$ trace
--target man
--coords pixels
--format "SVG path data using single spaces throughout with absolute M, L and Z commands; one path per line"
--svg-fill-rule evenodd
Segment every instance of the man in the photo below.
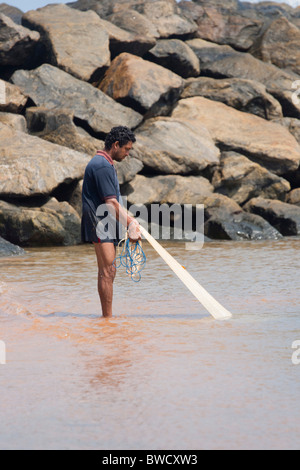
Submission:
M 103 317 L 112 317 L 113 285 L 116 273 L 114 262 L 116 255 L 116 247 L 120 240 L 120 229 L 119 222 L 128 229 L 130 239 L 134 241 L 141 239 L 139 223 L 127 213 L 123 207 L 117 175 L 114 165 L 114 161 L 121 162 L 128 156 L 136 139 L 134 133 L 126 127 L 120 126 L 112 129 L 105 139 L 105 151 L 98 151 L 96 155 L 87 166 L 84 178 L 82 194 L 82 206 L 83 210 L 82 221 L 82 242 L 94 243 L 98 265 L 98 288 L 102 309 Z

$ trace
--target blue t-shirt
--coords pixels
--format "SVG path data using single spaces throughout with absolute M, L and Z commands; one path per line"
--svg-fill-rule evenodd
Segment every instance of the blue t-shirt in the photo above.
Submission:
M 120 233 L 121 227 L 114 217 L 111 216 L 107 209 L 106 204 L 107 199 L 116 198 L 121 205 L 122 203 L 118 178 L 112 159 L 106 152 L 100 152 L 90 161 L 86 168 L 84 177 L 82 193 L 82 241 L 87 243 L 110 242 L 118 243 L 120 239 Z

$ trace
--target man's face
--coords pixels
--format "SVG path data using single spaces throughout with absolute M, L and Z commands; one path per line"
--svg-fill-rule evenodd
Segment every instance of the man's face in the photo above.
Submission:
M 113 148 L 114 146 L 113 159 L 119 162 L 123 161 L 129 154 L 133 147 L 133 143 L 131 141 L 124 145 L 125 146 L 120 147 L 119 142 L 114 143 Z

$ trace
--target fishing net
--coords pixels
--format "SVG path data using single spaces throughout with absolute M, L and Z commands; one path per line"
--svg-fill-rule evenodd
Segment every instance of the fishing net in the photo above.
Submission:
M 117 255 L 114 261 L 114 265 L 116 268 L 125 267 L 127 275 L 135 282 L 139 282 L 141 279 L 141 272 L 144 268 L 146 264 L 146 257 L 142 247 L 142 243 L 141 240 L 135 241 L 130 240 L 127 233 L 126 238 L 121 241 L 117 249 Z

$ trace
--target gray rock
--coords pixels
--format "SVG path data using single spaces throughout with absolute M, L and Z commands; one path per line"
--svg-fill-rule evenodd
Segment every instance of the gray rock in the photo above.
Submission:
M 124 52 L 127 52 L 138 56 L 142 56 L 155 46 L 157 40 L 153 37 L 145 35 L 145 30 L 139 32 L 136 27 L 133 31 L 129 31 L 118 26 L 112 22 L 102 19 L 99 16 L 99 20 L 104 31 L 106 31 L 109 37 L 111 55 L 113 59 L 118 55 Z M 132 12 L 135 14 L 137 12 Z
M 43 140 L 15 130 L 0 123 L 0 136 L 2 148 L 0 159 L 0 197 L 11 198 L 23 198 L 50 194 L 55 189 L 62 184 L 67 184 L 82 178 L 87 164 L 90 160 L 90 156 Z
M 214 239 L 231 240 L 239 241 L 246 240 L 276 240 L 282 238 L 279 232 L 266 221 L 263 218 L 253 214 L 247 214 L 245 211 L 229 219 L 222 219 L 212 216 L 205 224 L 205 235 L 210 238 Z
M 260 196 L 265 198 L 276 199 L 284 201 L 291 188 L 289 183 L 285 179 L 273 174 L 264 168 L 241 155 L 234 152 L 226 152 L 222 155 L 221 164 L 214 173 L 212 182 L 217 192 L 228 196 L 240 205 L 242 205 L 252 198 Z
M 56 109 L 48 109 L 44 107 L 32 107 L 26 109 L 26 117 L 28 128 L 30 134 L 45 140 L 89 155 L 94 156 L 97 151 L 103 148 L 104 142 L 98 139 L 93 138 L 83 129 L 74 124 L 74 114 L 69 110 L 65 110 L 60 108 Z
M 254 57 L 250 54 L 237 51 L 229 46 L 222 46 L 198 39 L 192 39 L 186 43 L 194 50 L 200 61 L 202 74 L 215 78 L 236 78 L 249 79 L 263 84 L 266 88 L 267 92 L 274 96 L 280 103 L 283 109 L 284 115 L 288 117 L 300 117 L 300 104 L 297 104 L 293 98 L 293 90 L 292 86 L 295 80 L 297 80 L 297 76 L 280 69 L 272 64 L 265 63 Z
M 101 138 L 112 129 L 111 128 L 120 124 L 133 128 L 140 124 L 142 120 L 142 116 L 131 109 L 125 107 L 118 103 L 90 84 L 77 79 L 69 74 L 57 68 L 47 64 L 45 64 L 40 67 L 31 71 L 20 70 L 15 72 L 12 77 L 12 82 L 20 88 L 22 92 L 29 96 L 36 106 L 44 106 L 50 109 L 57 108 L 68 109 L 74 114 L 74 118 L 83 123 Z
M 245 205 L 245 210 L 253 214 L 261 216 L 265 219 L 280 232 L 283 236 L 291 236 L 300 235 L 300 207 L 290 204 L 285 203 L 283 202 L 260 198 L 254 198 Z
M 7 16 L 13 20 L 15 24 L 21 25 L 22 17 L 24 13 L 23 12 L 23 11 L 18 8 L 12 6 L 5 3 L 1 3 L 0 6 L 0 13 L 1 13 Z
M 24 255 L 25 253 L 25 251 L 20 247 L 9 242 L 1 237 L 0 238 L 0 257 L 6 257 L 11 256 Z
M 49 246 L 62 245 L 66 246 L 79 244 L 81 236 L 80 232 L 81 220 L 76 211 L 66 202 L 60 202 L 53 198 L 41 207 L 30 207 L 18 205 L 14 205 L 0 200 L 0 235 L 12 243 L 25 247 L 36 246 Z
M 1 13 L 0 14 L 0 29 L 1 33 L 0 38 L 0 57 L 1 67 L 5 66 L 20 67 L 24 66 L 28 67 L 36 58 L 38 44 L 40 40 L 40 36 L 38 32 L 30 30 L 20 25 L 18 25 L 10 18 Z
M 124 161 L 120 162 L 116 162 L 114 163 L 115 165 L 120 185 L 123 185 L 133 180 L 136 175 L 142 170 L 144 166 L 142 162 L 138 159 L 132 156 L 128 156 Z
M 177 39 L 169 39 L 167 40 L 159 40 L 154 48 L 151 49 L 145 57 L 148 60 L 150 60 L 170 70 L 183 78 L 196 77 L 200 75 L 200 65 L 198 57 L 186 43 Z
M 248 213 L 242 210 L 238 204 L 224 195 L 213 194 L 212 196 L 206 198 L 203 202 L 205 209 L 205 221 L 204 232 L 206 236 L 212 239 L 231 240 L 241 241 L 244 240 L 259 240 L 278 239 L 282 238 L 281 234 L 265 220 L 260 216 Z

